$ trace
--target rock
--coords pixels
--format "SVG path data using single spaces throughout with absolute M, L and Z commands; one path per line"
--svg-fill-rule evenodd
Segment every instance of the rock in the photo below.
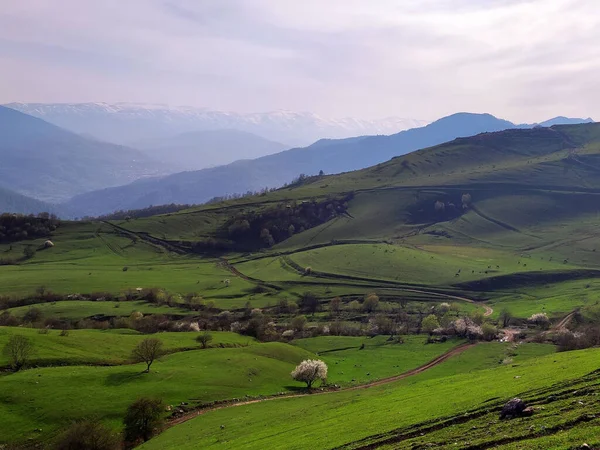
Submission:
M 521 416 L 526 416 L 524 417 L 530 416 L 534 414 L 534 409 L 531 407 L 527 407 L 521 412 Z
M 224 429 L 226 427 L 224 425 L 220 425 L 220 429 Z
M 520 416 L 522 412 L 526 409 L 526 404 L 521 399 L 517 398 L 513 398 L 513 399 L 507 402 L 502 409 L 500 415 L 500 419 L 511 419 Z
M 591 447 L 586 443 L 585 443 L 581 445 L 580 448 L 581 449 L 591 449 Z

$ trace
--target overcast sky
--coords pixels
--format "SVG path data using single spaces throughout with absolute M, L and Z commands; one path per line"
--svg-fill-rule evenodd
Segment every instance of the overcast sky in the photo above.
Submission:
M 488 112 L 513 121 L 539 121 L 556 115 L 591 116 L 600 121 L 600 0 L 144 0 L 0 0 L 0 102 L 136 102 L 187 105 L 242 112 L 258 112 L 282 109 L 313 112 L 330 117 L 380 118 L 394 116 L 431 120 L 458 111 Z

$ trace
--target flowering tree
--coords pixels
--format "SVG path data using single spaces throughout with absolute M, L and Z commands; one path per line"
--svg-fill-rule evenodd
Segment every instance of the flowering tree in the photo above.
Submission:
M 291 375 L 294 380 L 307 383 L 307 388 L 310 389 L 313 383 L 317 380 L 323 381 L 327 379 L 327 366 L 322 360 L 303 360 L 291 373 Z
M 528 318 L 528 322 L 534 324 L 543 328 L 548 328 L 550 324 L 550 321 L 546 313 L 537 313 L 532 315 L 532 316 Z

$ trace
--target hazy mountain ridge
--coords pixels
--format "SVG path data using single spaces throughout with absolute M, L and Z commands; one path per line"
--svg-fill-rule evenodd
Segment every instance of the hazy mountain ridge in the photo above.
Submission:
M 224 129 L 183 133 L 175 136 L 162 138 L 148 139 L 132 144 L 135 148 L 139 149 L 152 158 L 180 168 L 180 170 L 195 170 L 227 164 L 242 159 L 252 159 L 279 152 L 290 147 L 281 143 L 268 140 L 254 134 L 237 130 L 228 130 Z
M 141 180 L 132 184 L 76 196 L 65 204 L 80 215 L 100 215 L 120 209 L 133 209 L 166 203 L 202 203 L 214 197 L 280 186 L 301 174 L 315 175 L 321 170 L 328 174 L 344 172 L 365 168 L 418 149 L 443 143 L 462 136 L 470 136 L 484 132 L 498 131 L 516 127 L 513 123 L 485 114 L 458 113 L 441 119 L 424 127 L 408 130 L 389 136 L 369 136 L 336 140 L 321 140 L 308 147 L 292 149 L 253 160 L 236 162 L 230 165 L 196 171 L 173 174 L 159 179 Z
M 0 107 L 0 185 L 24 195 L 52 203 L 64 201 L 75 195 L 109 186 L 122 185 L 142 177 L 169 173 L 165 166 L 147 157 L 138 150 L 85 138 L 39 119 L 8 108 Z
M 172 107 L 165 105 L 153 105 L 129 103 L 110 104 L 106 103 L 54 104 L 28 103 L 11 103 L 6 106 L 48 121 L 54 124 L 78 133 L 86 133 L 106 141 L 124 144 L 128 144 L 148 138 L 160 138 L 188 132 L 224 129 L 234 129 L 256 134 L 267 139 L 297 145 L 306 145 L 322 138 L 340 138 L 363 135 L 391 134 L 404 130 L 425 125 L 428 121 L 415 119 L 394 117 L 377 120 L 365 120 L 353 118 L 329 119 L 310 112 L 275 111 L 271 112 L 243 114 L 189 107 Z

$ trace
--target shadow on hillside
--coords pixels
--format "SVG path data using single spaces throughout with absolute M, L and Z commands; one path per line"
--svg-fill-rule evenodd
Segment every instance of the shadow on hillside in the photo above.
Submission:
M 293 386 L 284 386 L 284 389 L 292 393 L 298 393 L 307 392 L 307 390 L 306 386 L 301 386 L 295 385 Z
M 122 372 L 120 373 L 113 373 L 108 375 L 105 380 L 105 386 L 118 386 L 135 381 L 147 373 L 143 372 Z

